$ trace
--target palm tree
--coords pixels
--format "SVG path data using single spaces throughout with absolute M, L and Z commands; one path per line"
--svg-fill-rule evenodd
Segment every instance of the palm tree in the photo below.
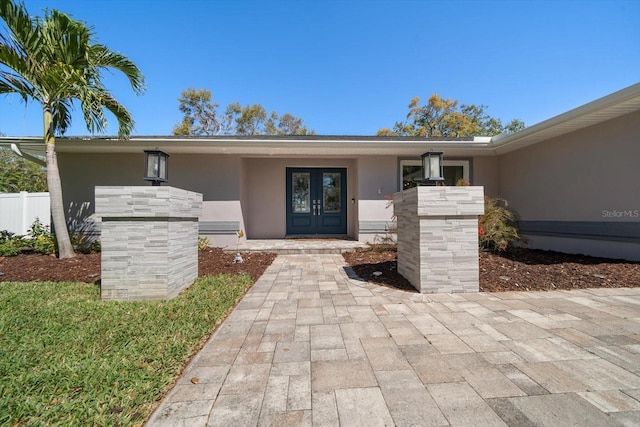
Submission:
M 58 244 L 59 258 L 67 258 L 75 256 L 70 240 L 65 219 L 61 184 L 55 148 L 55 135 L 64 134 L 71 122 L 71 112 L 75 102 L 79 102 L 88 130 L 92 133 L 105 131 L 107 124 L 104 113 L 105 109 L 111 112 L 118 121 L 120 138 L 128 138 L 135 123 L 130 114 L 103 86 L 101 79 L 103 70 L 112 69 L 125 73 L 135 94 L 144 93 L 144 77 L 136 65 L 128 58 L 111 50 L 107 47 L 93 42 L 93 29 L 82 22 L 77 21 L 56 10 L 46 10 L 43 17 L 30 17 L 23 4 L 14 4 L 12 0 L 0 0 L 0 16 L 6 25 L 7 32 L 0 34 L 0 68 L 0 94 L 18 93 L 24 101 L 35 100 L 42 105 L 44 124 L 44 141 L 46 148 L 47 182 L 50 195 L 52 218 Z

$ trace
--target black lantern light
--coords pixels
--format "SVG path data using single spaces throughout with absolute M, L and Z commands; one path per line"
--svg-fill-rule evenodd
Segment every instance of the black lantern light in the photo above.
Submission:
M 151 181 L 153 186 L 160 186 L 162 182 L 168 182 L 168 154 L 157 148 L 153 150 L 144 150 L 145 154 L 145 166 L 144 180 Z
M 422 167 L 423 175 L 421 185 L 435 185 L 444 181 L 443 164 L 443 152 L 428 151 L 422 155 Z

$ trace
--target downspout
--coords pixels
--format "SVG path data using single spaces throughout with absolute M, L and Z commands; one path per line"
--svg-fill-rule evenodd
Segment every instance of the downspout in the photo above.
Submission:
M 18 144 L 12 143 L 11 146 L 11 150 L 19 156 L 25 159 L 35 163 L 41 166 L 46 167 L 46 162 L 43 160 L 37 157 L 31 155 L 21 150 Z

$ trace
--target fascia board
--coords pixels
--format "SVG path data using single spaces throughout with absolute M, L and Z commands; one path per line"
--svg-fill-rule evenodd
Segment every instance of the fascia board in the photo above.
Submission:
M 551 118 L 513 134 L 501 134 L 492 138 L 489 146 L 497 156 L 548 139 L 588 127 L 640 109 L 640 82 L 626 88 Z

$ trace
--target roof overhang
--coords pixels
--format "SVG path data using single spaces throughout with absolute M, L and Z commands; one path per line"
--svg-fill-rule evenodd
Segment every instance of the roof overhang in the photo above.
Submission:
M 494 152 L 499 155 L 546 140 L 579 130 L 640 110 L 640 83 L 638 83 L 594 101 L 544 121 L 513 134 L 503 134 L 493 137 L 490 145 Z
M 377 136 L 223 136 L 201 137 L 157 136 L 137 136 L 125 141 L 112 137 L 66 137 L 56 139 L 56 151 L 62 153 L 140 153 L 145 149 L 157 147 L 170 154 L 184 153 L 201 154 L 230 154 L 248 157 L 311 157 L 315 156 L 348 158 L 363 155 L 389 155 L 405 157 L 417 157 L 431 149 L 444 151 L 447 157 L 490 156 L 499 155 L 607 121 L 626 114 L 640 111 L 640 83 L 634 85 L 532 126 L 513 134 L 503 134 L 493 137 L 482 137 L 451 139 Z M 10 147 L 14 143 L 21 152 L 38 156 L 44 154 L 44 144 L 41 137 L 0 137 L 0 146 Z
M 492 155 L 488 147 L 491 137 L 480 137 L 449 140 L 406 138 L 402 137 L 313 136 L 296 137 L 239 137 L 235 136 L 223 137 L 133 137 L 125 141 L 114 138 L 57 138 L 56 143 L 56 151 L 60 153 L 142 153 L 143 150 L 156 147 L 170 154 L 184 153 L 191 154 L 229 154 L 247 157 L 274 157 L 315 156 L 348 158 L 363 155 L 387 155 L 417 157 L 431 149 L 445 151 L 448 157 L 483 155 Z M 24 151 L 36 152 L 45 150 L 42 138 L 12 138 L 2 137 L 0 141 L 0 145 L 15 143 Z

